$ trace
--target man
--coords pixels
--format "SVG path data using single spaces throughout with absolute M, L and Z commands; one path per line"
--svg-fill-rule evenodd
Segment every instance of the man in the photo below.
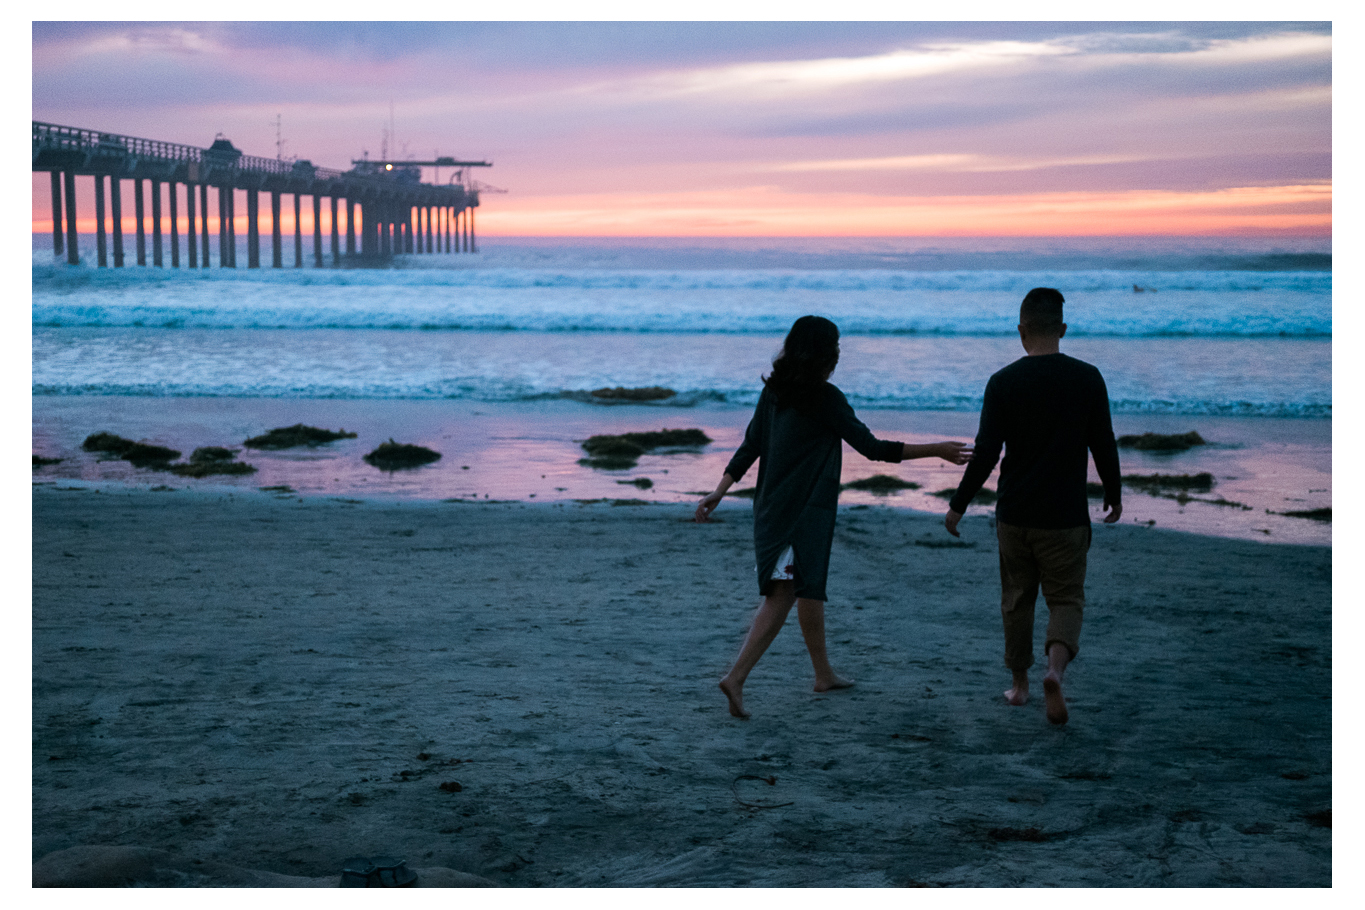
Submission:
M 1062 688 L 1064 670 L 1078 650 L 1084 603 L 1084 583 L 1091 530 L 1086 488 L 1088 449 L 1103 483 L 1105 523 L 1116 523 L 1122 514 L 1120 469 L 1105 383 L 1096 367 L 1060 353 L 1059 344 L 1065 333 L 1062 293 L 1050 288 L 1034 288 L 1022 300 L 1018 333 L 1027 355 L 991 376 L 986 388 L 974 455 L 949 506 L 944 525 L 953 536 L 967 507 L 993 469 L 1004 445 L 1005 454 L 998 483 L 997 516 L 1006 666 L 1012 671 L 1013 687 L 1004 693 L 1009 705 L 1025 705 L 1029 696 L 1028 669 L 1032 666 L 1034 605 L 1040 586 L 1048 606 L 1049 618 L 1044 650 L 1049 665 L 1043 680 L 1047 719 L 1054 724 L 1067 723 L 1068 712 Z

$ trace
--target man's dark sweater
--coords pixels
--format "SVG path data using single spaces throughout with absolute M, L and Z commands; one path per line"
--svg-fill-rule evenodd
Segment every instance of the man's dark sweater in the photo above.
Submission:
M 1106 502 L 1117 506 L 1121 501 L 1120 469 L 1105 383 L 1097 367 L 1060 353 L 1023 357 L 993 375 L 987 385 L 973 457 L 949 506 L 955 512 L 962 513 L 994 469 L 1003 445 L 1005 449 L 998 486 L 997 519 L 1007 524 L 1034 529 L 1064 529 L 1090 524 L 1086 487 L 1088 450 L 1092 454 L 1105 491 Z

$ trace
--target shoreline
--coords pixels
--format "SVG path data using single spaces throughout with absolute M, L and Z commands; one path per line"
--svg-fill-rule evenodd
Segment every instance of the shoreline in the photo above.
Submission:
M 246 491 L 285 485 L 298 496 L 372 499 L 376 501 L 479 499 L 528 502 L 633 499 L 654 503 L 689 503 L 712 489 L 752 415 L 749 409 L 714 404 L 689 407 L 606 405 L 572 401 L 491 403 L 453 400 L 175 398 L 110 396 L 37 396 L 32 399 L 33 451 L 64 462 L 32 471 L 34 483 L 114 484 L 139 489 Z M 1195 417 L 1119 414 L 1114 417 L 1116 433 L 1201 431 L 1211 445 L 1167 455 L 1119 450 L 1124 475 L 1212 473 L 1217 479 L 1211 491 L 1195 492 L 1187 503 L 1125 487 L 1123 524 L 1168 528 L 1217 537 L 1330 546 L 1331 523 L 1273 513 L 1331 507 L 1331 419 Z M 259 467 L 251 476 L 190 480 L 79 450 L 88 434 L 104 431 L 172 447 L 186 456 L 198 446 L 224 445 L 239 449 L 238 459 Z M 882 505 L 942 515 L 947 501 L 931 494 L 957 485 L 962 469 L 930 459 L 894 465 L 870 462 L 846 449 L 844 483 L 886 473 L 920 487 L 882 495 L 848 489 L 840 496 L 843 507 Z M 701 449 L 646 454 L 633 469 L 604 471 L 582 466 L 581 441 L 594 434 L 657 430 L 664 427 L 698 427 L 714 440 Z M 859 415 L 878 436 L 919 443 L 951 438 L 971 441 L 976 431 L 976 412 L 866 410 Z M 359 437 L 314 448 L 266 452 L 241 449 L 241 440 L 272 428 L 300 423 L 358 432 Z M 442 459 L 423 468 L 386 473 L 363 463 L 361 456 L 389 437 L 442 452 Z M 976 503 L 968 515 L 990 515 L 991 505 Z M 737 486 L 752 486 L 753 470 Z M 1095 500 L 1091 521 L 1103 517 Z
M 1072 722 L 1059 730 L 1045 723 L 1041 698 L 1020 709 L 1003 705 L 995 554 L 983 517 L 963 545 L 942 546 L 935 518 L 895 508 L 850 509 L 840 518 L 832 561 L 829 639 L 834 664 L 859 681 L 855 689 L 815 696 L 796 623 L 783 631 L 745 689 L 753 721 L 734 721 L 714 683 L 734 656 L 756 600 L 749 523 L 723 504 L 716 525 L 680 521 L 676 506 L 344 502 L 216 493 L 95 492 L 33 488 L 33 858 L 81 844 L 119 844 L 293 876 L 334 877 L 346 855 L 395 853 L 414 867 L 445 867 L 510 886 L 1331 885 L 1331 713 L 1331 549 L 1243 542 L 1122 526 L 1096 527 L 1081 654 L 1066 675 Z M 1267 661 L 1286 683 L 1273 698 L 1255 697 Z

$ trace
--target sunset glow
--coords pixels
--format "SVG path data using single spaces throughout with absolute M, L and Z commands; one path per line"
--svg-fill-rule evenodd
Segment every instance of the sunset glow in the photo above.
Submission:
M 221 132 L 248 155 L 303 159 L 342 170 L 360 157 L 425 158 L 437 154 L 491 159 L 496 166 L 478 176 L 506 193 L 485 192 L 476 219 L 481 236 L 616 236 L 1331 235 L 1331 25 L 1322 23 L 522 23 L 34 23 L 33 119 L 205 147 Z M 47 174 L 33 175 L 32 230 L 52 229 Z M 93 201 L 89 189 L 78 192 L 80 231 L 93 230 Z M 281 229 L 293 233 L 292 200 L 286 200 Z M 310 201 L 304 200 L 303 230 L 312 231 Z M 425 181 L 450 179 L 427 168 Z

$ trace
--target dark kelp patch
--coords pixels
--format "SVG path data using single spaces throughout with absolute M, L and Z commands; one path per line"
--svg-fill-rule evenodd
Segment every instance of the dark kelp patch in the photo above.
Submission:
M 1229 500 L 1221 496 L 1214 498 L 1191 497 L 1187 492 L 1182 491 L 1175 494 L 1165 493 L 1161 494 L 1162 498 L 1172 499 L 1182 505 L 1192 502 L 1199 502 L 1208 504 L 1238 508 L 1244 511 L 1250 511 L 1253 507 L 1237 501 Z
M 122 453 L 122 458 L 128 461 L 136 467 L 144 468 L 165 469 L 171 462 L 180 457 L 181 453 L 177 450 L 166 447 L 141 443 L 136 443 Z
M 331 442 L 339 439 L 356 438 L 358 433 L 344 431 L 344 428 L 337 431 L 308 426 L 301 423 L 288 427 L 271 429 L 268 433 L 246 439 L 244 445 L 249 448 L 268 450 L 279 450 L 302 446 L 315 446 Z
M 1332 510 L 1330 507 L 1322 508 L 1307 510 L 1291 510 L 1278 513 L 1285 516 L 1302 518 L 1319 521 L 1332 522 Z
M 973 504 L 987 505 L 995 503 L 998 499 L 997 492 L 991 488 L 982 487 L 972 499 Z M 950 499 L 956 494 L 956 488 L 948 488 L 931 493 L 931 495 L 945 499 Z
M 82 443 L 82 450 L 114 454 L 138 467 L 154 467 L 164 465 L 180 457 L 180 452 L 169 448 L 132 441 L 107 432 L 101 432 L 88 436 Z
M 650 401 L 667 399 L 676 396 L 675 390 L 657 386 L 634 388 L 618 387 L 612 388 L 601 388 L 593 390 L 590 394 L 594 399 L 613 401 Z
M 167 469 L 179 476 L 198 478 L 213 475 L 244 475 L 256 472 L 254 465 L 235 461 L 235 454 L 232 450 L 219 446 L 209 446 L 195 449 L 190 458 L 189 463 L 168 465 Z
M 63 459 L 59 458 L 48 458 L 34 454 L 32 456 L 32 468 L 40 468 L 49 465 L 60 463 Z
M 1149 432 L 1138 435 L 1125 435 L 1117 437 L 1117 446 L 1125 448 L 1130 448 L 1142 451 L 1184 451 L 1194 446 L 1207 445 L 1206 441 L 1196 432 L 1192 431 L 1182 434 L 1160 434 Z
M 1139 475 L 1135 474 L 1123 476 L 1122 481 L 1125 485 L 1153 494 L 1171 490 L 1181 490 L 1189 492 L 1209 492 L 1216 483 L 1212 474 L 1207 471 L 1196 474 L 1183 474 L 1177 475 L 1161 474 Z
M 634 467 L 641 456 L 657 448 L 693 448 L 709 444 L 712 440 L 700 429 L 665 429 L 658 431 L 634 432 L 622 434 L 596 434 L 580 444 L 590 457 L 579 460 L 579 464 L 598 469 L 616 470 Z
M 121 456 L 136 444 L 134 441 L 106 432 L 99 432 L 88 436 L 82 443 L 82 450 L 90 452 L 102 452 Z
M 651 479 L 646 477 L 638 477 L 630 480 L 619 480 L 615 482 L 620 485 L 632 485 L 643 490 L 652 489 L 653 483 Z
M 433 462 L 442 458 L 441 454 L 425 447 L 408 444 L 398 444 L 392 438 L 364 456 L 363 460 L 375 467 L 388 471 L 413 468 Z
M 920 484 L 906 481 L 893 475 L 877 474 L 870 477 L 854 481 L 841 485 L 841 490 L 858 490 L 871 492 L 875 495 L 886 495 L 899 490 L 908 489 L 912 490 L 921 488 Z
M 579 459 L 578 464 L 595 469 L 606 470 L 626 470 L 636 467 L 638 463 L 637 457 L 614 455 L 608 455 Z

